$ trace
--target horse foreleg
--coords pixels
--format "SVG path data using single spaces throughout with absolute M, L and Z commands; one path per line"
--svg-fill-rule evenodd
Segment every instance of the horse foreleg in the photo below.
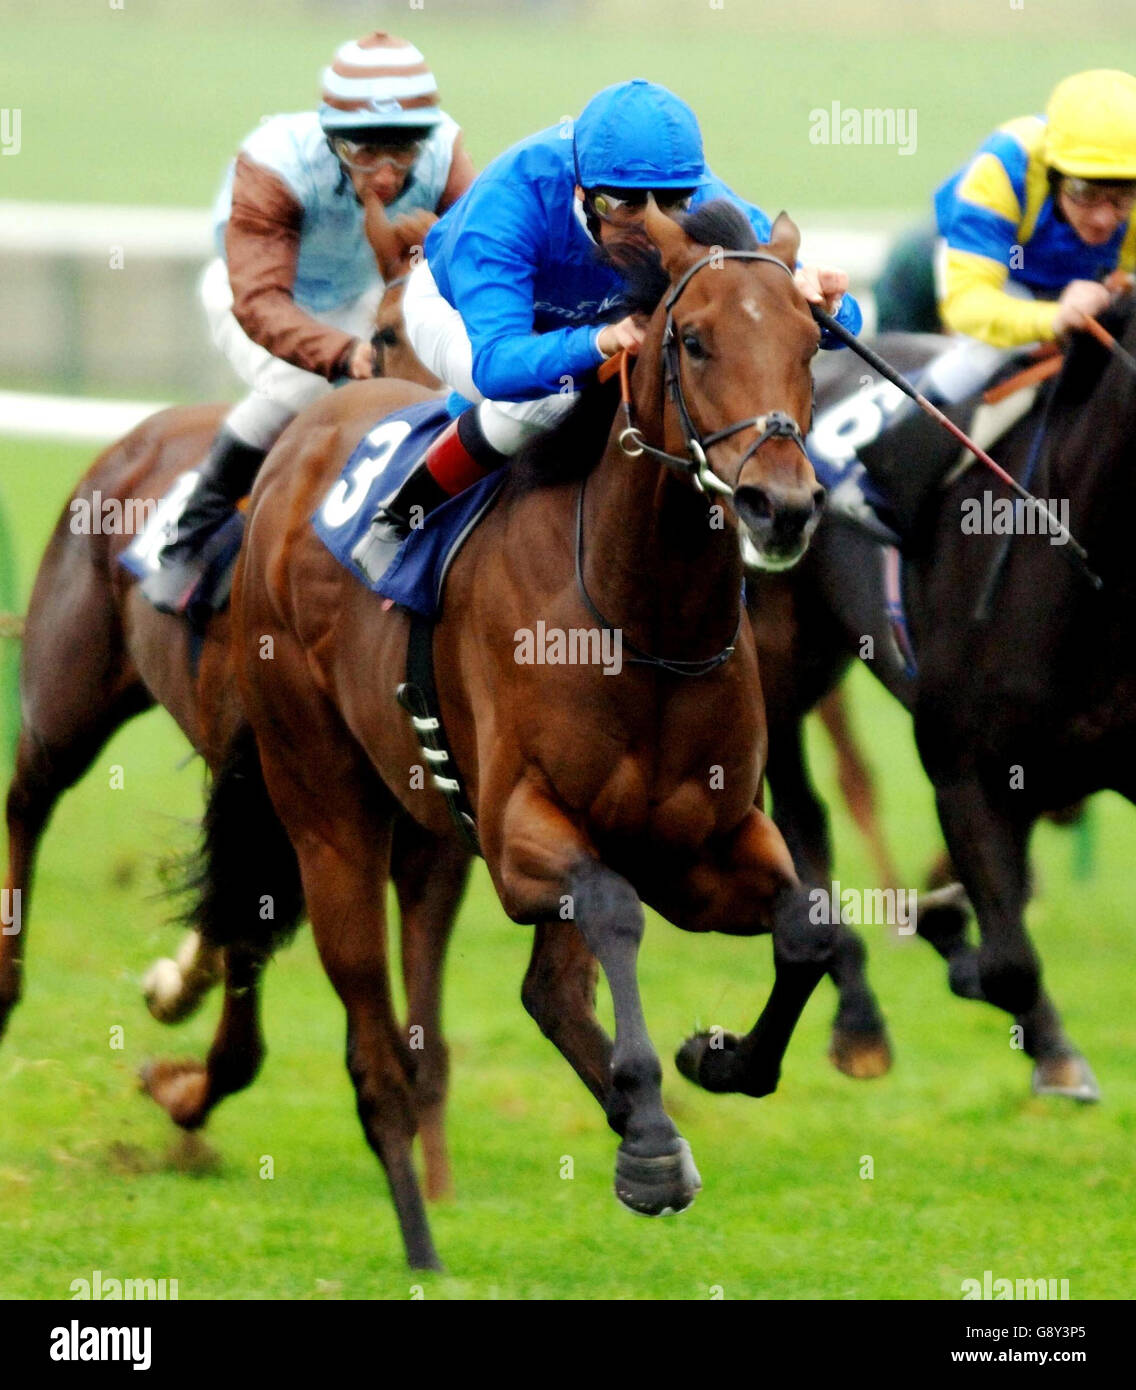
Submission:
M 609 1125 L 621 1138 L 616 1160 L 615 1191 L 621 1203 L 644 1215 L 662 1215 L 686 1208 L 702 1186 L 687 1145 L 662 1107 L 661 1066 L 646 1029 L 637 980 L 637 957 L 645 923 L 642 904 L 629 882 L 600 862 L 577 827 L 554 805 L 525 783 L 509 799 L 503 822 L 503 850 L 497 869 L 505 909 L 518 921 L 572 921 L 588 951 L 596 957 L 610 987 L 615 1018 L 615 1038 L 610 1059 L 610 1077 L 603 1102 Z
M 448 1077 L 448 1054 L 441 1023 L 442 985 L 445 954 L 469 872 L 470 856 L 457 842 L 440 840 L 408 821 L 400 821 L 394 831 L 392 874 L 399 903 L 402 968 L 408 1004 L 409 1047 L 418 1055 L 413 1087 L 425 1168 L 426 1198 L 434 1200 L 450 1195 L 452 1188 L 444 1125 Z
M 1010 1039 L 1034 1060 L 1033 1090 L 1039 1094 L 1059 1094 L 1085 1101 L 1099 1100 L 1099 1089 L 1087 1062 L 1064 1033 L 1057 1011 L 1042 989 L 1040 962 L 1024 927 L 1023 912 L 1028 893 L 1027 849 L 1030 824 L 996 810 L 977 778 L 936 787 L 937 807 L 947 846 L 977 916 L 981 940 L 976 965 L 983 998 L 1014 1016 L 1017 1031 Z
M 822 977 L 832 970 L 838 932 L 830 923 L 811 921 L 809 896 L 799 883 L 781 833 L 769 817 L 754 808 L 731 836 L 689 874 L 683 888 L 688 902 L 673 919 L 690 930 L 714 930 L 749 935 L 772 929 L 776 978 L 768 1000 L 753 1028 L 744 1037 L 718 1030 L 688 1038 L 675 1057 L 680 1073 L 707 1090 L 762 1096 L 775 1090 L 783 1057 L 803 1009 Z
M 598 965 L 572 921 L 544 922 L 536 925 L 531 957 L 522 988 L 522 1002 L 543 1033 L 557 1047 L 601 1105 L 607 1108 L 611 1082 L 612 1041 L 600 1024 L 594 1012 Z

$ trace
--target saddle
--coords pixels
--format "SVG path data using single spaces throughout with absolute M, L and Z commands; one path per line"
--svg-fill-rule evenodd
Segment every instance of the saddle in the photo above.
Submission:
M 838 477 L 828 480 L 822 457 L 817 477 L 831 489 L 832 508 L 878 540 L 911 551 L 921 548 L 939 493 L 976 460 L 943 427 L 906 399 L 893 405 L 894 424 L 880 411 L 880 428 L 857 444 L 854 460 L 846 461 Z M 1056 349 L 1047 349 L 1007 363 L 982 390 L 957 403 L 939 406 L 947 416 L 971 436 L 979 447 L 987 450 L 1032 409 L 1040 385 L 1059 371 L 1063 360 Z

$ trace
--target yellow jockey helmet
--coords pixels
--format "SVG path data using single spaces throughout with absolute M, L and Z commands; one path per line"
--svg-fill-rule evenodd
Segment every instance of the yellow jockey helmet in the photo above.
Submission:
M 1046 111 L 1047 125 L 1044 153 L 1046 163 L 1061 174 L 1088 179 L 1111 181 L 1136 180 L 1136 77 L 1120 70 L 1101 69 L 1079 73 L 1062 80 L 1053 91 Z

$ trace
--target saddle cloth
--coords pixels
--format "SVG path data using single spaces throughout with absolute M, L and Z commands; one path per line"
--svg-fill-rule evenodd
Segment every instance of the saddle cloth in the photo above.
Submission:
M 428 514 L 422 526 L 412 530 L 381 577 L 372 584 L 351 559 L 351 551 L 366 532 L 378 505 L 400 485 L 424 450 L 454 417 L 454 398 L 417 403 L 380 420 L 359 443 L 311 520 L 318 536 L 336 558 L 372 590 L 429 619 L 438 615 L 447 567 L 474 526 L 491 507 L 505 479 L 505 470 L 498 471 Z M 203 574 L 186 607 L 186 616 L 196 630 L 227 603 L 234 569 L 243 534 L 244 517 L 238 512 L 207 540 L 202 558 Z M 173 530 L 191 495 L 197 472 L 191 470 L 179 476 L 145 528 L 119 556 L 120 563 L 140 580 L 157 568 L 159 552 Z
M 399 487 L 430 443 L 453 419 L 449 402 L 432 400 L 407 407 L 381 419 L 360 442 L 312 518 L 313 529 L 337 560 L 377 593 L 428 619 L 439 614 L 448 567 L 469 534 L 494 504 L 508 470 L 500 469 L 430 512 L 421 525 L 412 530 L 383 574 L 373 583 L 351 559 L 352 551 L 366 533 L 378 506 Z

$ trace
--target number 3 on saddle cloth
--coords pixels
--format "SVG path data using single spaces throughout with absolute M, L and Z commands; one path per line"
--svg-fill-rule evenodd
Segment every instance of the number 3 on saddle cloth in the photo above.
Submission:
M 446 571 L 461 544 L 494 502 L 508 470 L 499 470 L 432 511 L 391 556 L 381 573 L 364 572 L 352 557 L 380 504 L 397 489 L 430 443 L 453 419 L 449 401 L 436 399 L 412 405 L 383 418 L 362 438 L 313 516 L 312 527 L 333 555 L 371 590 L 428 619 L 439 613 Z M 245 520 L 239 511 L 206 541 L 208 557 L 205 571 L 187 606 L 186 616 L 199 638 L 210 616 L 226 605 Z M 191 494 L 196 474 L 190 471 L 180 476 L 144 530 L 119 559 L 139 579 L 157 567 L 159 552 Z

